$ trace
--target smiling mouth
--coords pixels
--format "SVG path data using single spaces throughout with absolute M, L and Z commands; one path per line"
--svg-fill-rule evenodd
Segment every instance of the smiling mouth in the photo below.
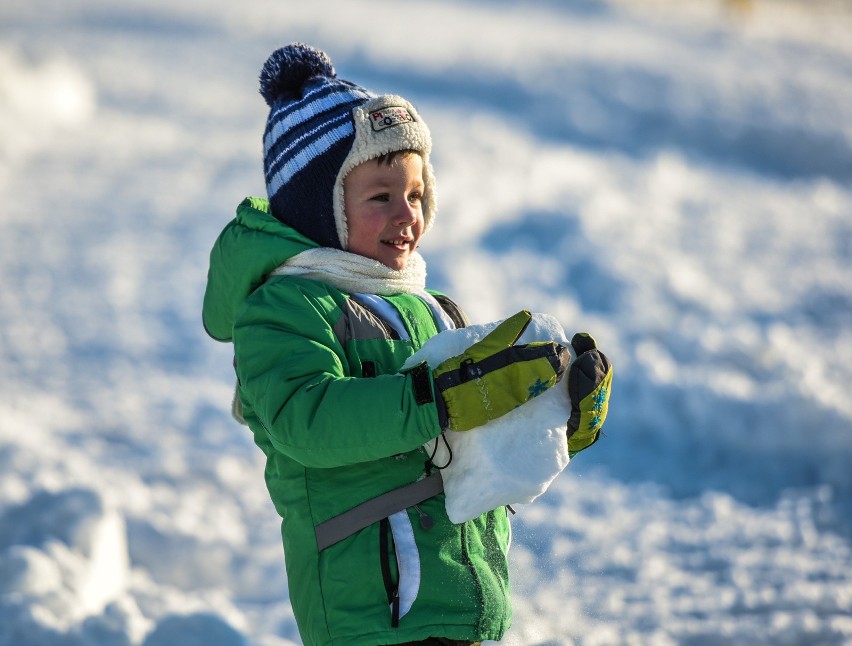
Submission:
M 396 247 L 407 247 L 412 241 L 411 239 L 403 238 L 399 238 L 397 239 L 390 239 L 381 241 L 385 244 Z

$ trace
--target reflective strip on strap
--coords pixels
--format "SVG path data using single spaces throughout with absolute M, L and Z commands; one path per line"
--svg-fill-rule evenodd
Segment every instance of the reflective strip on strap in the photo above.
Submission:
M 320 551 L 344 539 L 358 531 L 395 513 L 408 508 L 438 494 L 443 491 L 443 483 L 440 471 L 436 471 L 430 475 L 413 483 L 393 490 L 367 501 L 320 524 L 315 527 L 318 551 Z
M 429 307 L 432 311 L 436 321 L 439 332 L 443 331 L 456 329 L 456 326 L 449 314 L 433 295 L 424 290 L 416 293 Z
M 401 316 L 394 306 L 383 298 L 372 294 L 364 293 L 351 293 L 350 297 L 357 303 L 388 324 L 398 335 L 401 340 L 410 340 L 410 336 L 406 328 Z

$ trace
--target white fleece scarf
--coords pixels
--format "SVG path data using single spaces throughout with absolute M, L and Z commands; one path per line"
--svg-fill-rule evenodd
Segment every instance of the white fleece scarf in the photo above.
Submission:
M 419 292 L 425 289 L 426 263 L 417 252 L 412 253 L 405 268 L 401 270 L 395 270 L 375 260 L 349 252 L 327 247 L 320 247 L 306 250 L 290 258 L 270 273 L 270 275 L 299 276 L 327 283 L 345 292 L 384 295 Z

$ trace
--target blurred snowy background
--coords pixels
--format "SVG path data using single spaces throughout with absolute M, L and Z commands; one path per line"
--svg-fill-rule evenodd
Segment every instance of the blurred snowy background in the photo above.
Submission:
M 437 225 L 424 244 L 432 285 L 456 297 L 476 322 L 495 321 L 523 307 L 555 315 L 567 330 L 591 329 L 617 366 L 607 438 L 572 463 L 543 498 L 520 509 L 514 524 L 514 627 L 504 642 L 512 646 L 582 644 L 852 644 L 852 31 L 852 10 L 846 2 L 617 0 L 352 2 L 105 0 L 4 0 L 0 10 L 0 646 L 279 645 L 300 644 L 288 601 L 277 519 L 263 487 L 261 454 L 228 415 L 232 383 L 230 348 L 205 338 L 199 317 L 209 248 L 243 196 L 263 193 L 260 142 L 266 111 L 255 78 L 271 50 L 298 39 L 329 51 L 342 78 L 411 98 L 432 128 L 441 202 Z

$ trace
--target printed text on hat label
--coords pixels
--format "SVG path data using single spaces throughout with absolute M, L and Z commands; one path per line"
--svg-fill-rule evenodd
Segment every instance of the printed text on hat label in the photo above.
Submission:
M 409 122 L 414 122 L 413 118 L 407 109 L 403 107 L 392 106 L 377 110 L 370 113 L 370 121 L 374 131 L 380 131 L 393 126 Z

